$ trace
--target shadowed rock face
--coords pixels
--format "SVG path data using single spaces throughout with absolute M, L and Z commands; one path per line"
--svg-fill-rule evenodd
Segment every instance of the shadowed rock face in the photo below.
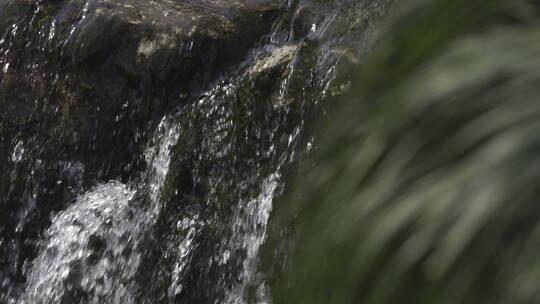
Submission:
M 235 5 L 235 16 L 220 15 L 219 11 L 225 8 L 222 3 L 205 2 L 206 7 L 175 1 L 9 1 L 0 4 L 3 31 L 0 46 L 2 53 L 0 79 L 0 108 L 5 115 L 4 119 L 20 124 L 37 119 L 29 115 L 37 110 L 57 120 L 54 125 L 71 128 L 73 137 L 61 139 L 71 150 L 83 145 L 100 147 L 100 143 L 133 140 L 123 143 L 128 149 L 137 149 L 136 138 L 142 124 L 190 96 L 195 96 L 226 67 L 242 60 L 247 50 L 270 24 L 261 10 L 244 10 L 242 6 Z M 127 150 L 123 155 L 111 156 L 117 163 L 114 168 L 95 168 L 116 173 L 121 172 L 131 151 Z M 114 139 L 104 135 L 116 124 L 135 123 L 120 129 Z M 48 132 L 42 136 L 56 138 L 60 135 L 47 127 Z M 99 127 L 89 121 L 89 117 L 100 117 Z M 98 134 L 97 138 L 81 138 L 90 132 Z M 251 18 L 236 17 L 245 14 L 261 19 L 256 22 Z M 242 24 L 243 20 L 250 22 L 249 31 Z

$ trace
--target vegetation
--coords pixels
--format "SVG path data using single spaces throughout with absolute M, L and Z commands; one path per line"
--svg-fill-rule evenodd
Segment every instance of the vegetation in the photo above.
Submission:
M 291 253 L 273 279 L 275 303 L 361 303 L 365 304 L 402 303 L 428 304 L 435 303 L 538 303 L 540 271 L 537 254 L 540 250 L 540 161 L 540 85 L 540 41 L 539 6 L 537 1 L 513 0 L 466 1 L 462 0 L 421 0 L 402 2 L 378 46 L 366 60 L 354 81 L 350 95 L 336 102 L 335 109 L 320 126 L 325 132 L 312 159 L 315 165 L 303 170 L 276 214 L 270 239 L 269 260 L 275 260 L 283 251 Z M 284 234 L 290 234 L 289 242 L 281 241 Z

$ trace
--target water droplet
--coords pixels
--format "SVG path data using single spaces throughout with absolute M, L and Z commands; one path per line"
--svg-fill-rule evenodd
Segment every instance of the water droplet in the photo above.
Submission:
M 19 141 L 14 148 L 11 159 L 15 163 L 17 163 L 22 160 L 24 152 L 25 152 L 24 148 L 23 143 L 22 141 Z

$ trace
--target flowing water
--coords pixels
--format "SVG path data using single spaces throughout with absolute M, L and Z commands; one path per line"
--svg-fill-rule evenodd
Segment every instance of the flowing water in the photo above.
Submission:
M 144 208 L 133 206 L 131 202 L 135 194 L 134 190 L 116 180 L 100 185 L 78 197 L 70 207 L 54 216 L 51 225 L 44 234 L 44 239 L 39 244 L 40 254 L 33 262 L 28 274 L 28 281 L 23 299 L 29 303 L 66 303 L 77 302 L 81 299 L 88 303 L 101 303 L 109 301 L 113 303 L 134 303 L 134 291 L 132 286 L 141 260 L 141 246 L 146 234 L 154 224 L 159 213 L 159 199 L 170 165 L 170 149 L 178 139 L 178 132 L 175 127 L 163 123 L 158 126 L 158 146 L 148 151 L 149 191 L 150 204 Z
M 0 216 L 9 218 L 0 228 L 0 303 L 272 303 L 270 288 L 258 262 L 273 207 L 286 187 L 286 178 L 302 158 L 315 145 L 312 124 L 324 111 L 328 97 L 342 92 L 348 85 L 344 77 L 349 67 L 358 63 L 374 41 L 376 32 L 371 25 L 387 12 L 390 1 L 278 1 L 259 22 L 265 26 L 250 24 L 237 27 L 256 37 L 246 49 L 241 39 L 224 48 L 239 51 L 223 59 L 214 45 L 201 48 L 197 39 L 176 41 L 165 34 L 159 34 L 157 40 L 144 39 L 132 45 L 138 67 L 130 72 L 123 60 L 125 50 L 106 48 L 88 57 L 94 66 L 101 64 L 98 58 L 109 52 L 120 55 L 98 70 L 77 59 L 85 54 L 75 43 L 86 31 L 99 30 L 88 24 L 111 7 L 90 1 L 80 1 L 72 13 L 67 3 L 50 21 L 41 14 L 56 9 L 55 4 L 37 1 L 24 18 L 2 20 L 0 34 L 0 99 L 7 113 L 22 113 L 19 121 L 1 118 L 0 147 L 6 156 L 0 157 L 0 168 L 6 172 L 2 177 Z M 263 5 L 261 1 L 242 1 L 237 5 L 210 1 L 158 1 L 144 10 L 150 14 L 176 9 L 178 4 L 196 18 L 219 15 L 216 20 L 252 19 L 242 5 Z M 20 94 L 21 108 L 11 109 L 4 90 L 15 83 L 20 91 L 29 83 L 31 95 Z M 212 60 L 184 59 L 207 51 L 213 54 Z M 16 78 L 9 71 L 18 67 L 18 73 L 27 73 L 29 81 Z M 177 85 L 185 80 L 178 73 L 187 73 L 193 78 L 188 86 Z M 178 21 L 174 12 L 163 15 L 168 25 Z M 197 63 L 183 71 L 177 60 Z M 62 29 L 63 24 L 73 15 L 78 21 Z M 60 41 L 60 54 L 50 49 L 55 41 Z M 107 75 L 117 73 L 128 80 L 109 79 Z M 63 68 L 69 60 L 75 61 L 76 68 Z M 130 19 L 129 29 L 143 22 Z M 93 82 L 99 83 L 97 94 L 90 88 Z M 27 55 L 32 49 L 44 58 Z M 156 65 L 163 65 L 160 73 L 155 72 Z M 10 0 L 3 7 L 15 7 Z M 14 51 L 26 55 L 14 58 Z M 42 59 L 60 56 L 58 61 Z M 111 32 L 119 27 L 113 22 Z

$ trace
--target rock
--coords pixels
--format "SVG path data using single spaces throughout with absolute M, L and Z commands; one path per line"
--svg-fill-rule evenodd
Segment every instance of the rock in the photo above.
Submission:
M 96 169 L 114 175 L 126 170 L 122 167 L 138 147 L 137 142 L 147 121 L 159 116 L 167 109 L 187 102 L 204 89 L 204 85 L 219 77 L 228 67 L 243 60 L 247 51 L 272 23 L 264 20 L 278 8 L 275 1 L 226 2 L 222 1 L 145 1 L 123 0 L 119 1 L 97 0 L 79 1 L 65 0 L 61 1 L 7 1 L 0 4 L 0 34 L 0 111 L 6 115 L 1 118 L 14 122 L 20 126 L 37 123 L 43 137 L 62 139 L 69 150 L 77 150 L 84 146 L 90 149 L 90 153 L 101 155 L 99 162 L 110 166 L 105 168 L 95 163 Z M 111 161 L 104 161 L 103 155 L 111 144 L 123 144 L 128 149 L 124 155 L 110 156 Z M 47 121 L 38 121 L 45 116 Z M 25 20 L 18 24 L 14 20 Z
M 260 73 L 269 69 L 288 63 L 292 59 L 295 52 L 299 48 L 295 45 L 286 45 L 272 51 L 269 55 L 262 58 L 257 61 L 250 69 L 250 73 Z

